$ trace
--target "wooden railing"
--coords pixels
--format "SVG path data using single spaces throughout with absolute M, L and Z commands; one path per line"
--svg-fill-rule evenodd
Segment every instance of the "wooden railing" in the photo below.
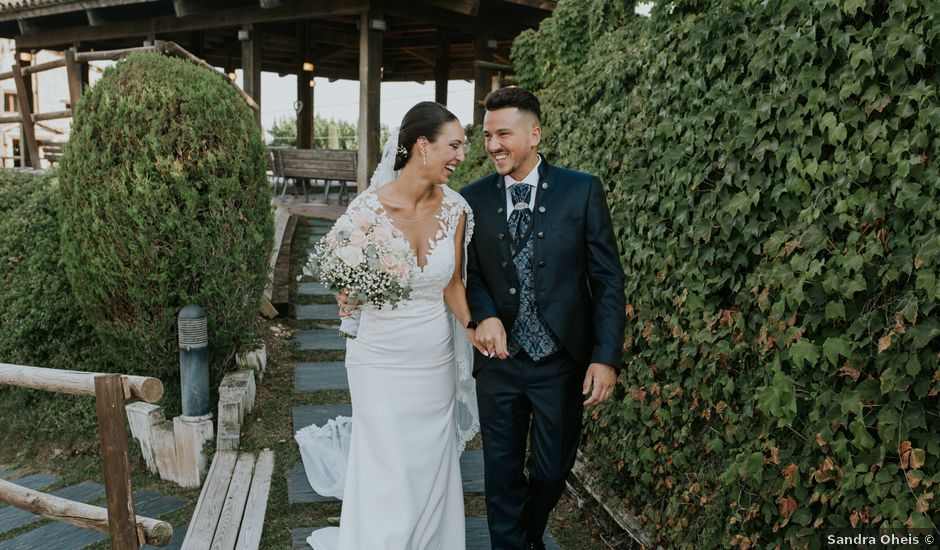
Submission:
M 22 137 L 29 153 L 28 167 L 40 168 L 39 144 L 35 132 L 35 123 L 42 121 L 70 118 L 74 116 L 77 104 L 82 94 L 80 64 L 93 61 L 115 60 L 135 52 L 148 51 L 185 58 L 220 75 L 239 92 L 241 96 L 252 109 L 259 110 L 259 105 L 227 75 L 186 50 L 174 42 L 158 41 L 151 45 L 125 49 L 89 52 L 78 52 L 73 48 L 66 50 L 63 58 L 35 65 L 22 66 L 17 63 L 11 66 L 11 71 L 0 73 L 0 81 L 13 78 L 17 94 L 18 111 L 11 114 L 0 115 L 0 123 L 18 123 L 22 125 L 23 133 Z M 66 67 L 71 109 L 43 113 L 33 112 L 31 97 L 25 79 L 29 75 Z
M 95 396 L 101 444 L 100 451 L 103 465 L 107 508 L 84 504 L 25 488 L 11 482 L 0 480 L 0 502 L 59 521 L 109 534 L 112 550 L 137 550 L 144 545 L 164 546 L 172 540 L 172 526 L 167 522 L 136 516 L 130 477 L 130 467 L 125 420 L 125 400 L 133 398 L 152 403 L 162 398 L 163 384 L 158 378 L 61 370 L 0 363 L 0 384 L 63 393 Z

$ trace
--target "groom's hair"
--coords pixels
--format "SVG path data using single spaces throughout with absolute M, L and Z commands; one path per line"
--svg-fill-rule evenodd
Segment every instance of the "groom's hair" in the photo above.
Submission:
M 418 138 L 425 137 L 429 142 L 434 142 L 441 132 L 442 126 L 451 121 L 458 121 L 457 117 L 445 107 L 439 103 L 431 101 L 424 101 L 413 106 L 405 115 L 400 126 L 398 140 L 398 149 L 393 170 L 401 170 L 412 156 L 412 149 Z
M 535 117 L 536 121 L 540 124 L 540 103 L 537 97 L 532 93 L 527 90 L 516 87 L 507 87 L 492 91 L 484 98 L 484 106 L 487 111 L 493 111 L 508 108 L 516 108 L 522 111 L 529 113 Z

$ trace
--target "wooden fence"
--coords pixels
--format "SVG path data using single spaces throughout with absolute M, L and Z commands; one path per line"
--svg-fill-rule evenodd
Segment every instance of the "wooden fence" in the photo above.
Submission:
M 0 480 L 0 501 L 42 516 L 81 527 L 109 533 L 112 550 L 137 550 L 144 545 L 165 546 L 172 538 L 172 526 L 166 522 L 144 517 L 136 516 L 130 477 L 130 467 L 125 420 L 125 400 L 135 398 L 151 403 L 158 401 L 163 393 L 163 384 L 158 378 L 60 370 L 0 363 L 0 384 L 4 384 L 53 392 L 95 396 L 101 444 L 100 452 L 103 465 L 107 508 L 84 504 L 25 488 L 11 482 Z
M 13 78 L 17 94 L 18 112 L 0 116 L 0 123 L 20 123 L 22 128 L 21 148 L 24 141 L 28 152 L 28 162 L 24 165 L 40 169 L 39 145 L 35 133 L 35 124 L 41 121 L 70 118 L 74 116 L 76 107 L 82 93 L 80 64 L 93 61 L 116 60 L 134 52 L 147 51 L 180 57 L 191 61 L 202 67 L 217 73 L 236 88 L 248 105 L 255 110 L 261 109 L 256 102 L 238 86 L 234 82 L 230 77 L 189 52 L 174 42 L 158 41 L 152 45 L 125 49 L 89 52 L 78 52 L 73 48 L 66 50 L 63 58 L 35 65 L 21 66 L 17 63 L 12 66 L 11 71 L 0 73 L 0 81 Z M 31 97 L 25 80 L 29 75 L 66 67 L 71 109 L 43 113 L 33 112 Z

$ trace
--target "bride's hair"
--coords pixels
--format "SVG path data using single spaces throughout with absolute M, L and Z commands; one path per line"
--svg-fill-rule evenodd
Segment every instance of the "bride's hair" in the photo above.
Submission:
M 395 159 L 394 170 L 400 170 L 405 166 L 412 156 L 412 149 L 418 138 L 425 137 L 428 141 L 433 142 L 437 139 L 443 126 L 450 121 L 458 121 L 457 117 L 442 105 L 432 101 L 424 101 L 413 106 L 404 116 L 399 130 L 397 154 Z

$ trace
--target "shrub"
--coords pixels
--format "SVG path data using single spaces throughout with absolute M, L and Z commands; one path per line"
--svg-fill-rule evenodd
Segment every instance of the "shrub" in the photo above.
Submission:
M 61 165 L 62 195 L 62 247 L 67 273 L 77 301 L 94 327 L 116 369 L 122 372 L 158 376 L 171 388 L 178 375 L 177 313 L 184 304 L 197 303 L 208 311 L 211 368 L 218 378 L 249 333 L 257 313 L 266 279 L 273 228 L 264 146 L 254 116 L 237 92 L 218 75 L 185 61 L 149 53 L 133 54 L 105 71 L 101 80 L 82 97 Z
M 73 303 L 70 287 L 64 273 L 59 246 L 59 210 L 60 196 L 55 174 L 39 175 L 0 170 L 0 278 L 3 290 L 0 294 L 0 362 L 72 370 L 102 370 L 97 342 L 90 326 Z M 94 399 L 60 395 L 0 385 L 0 437 L 3 441 L 56 440 L 60 443 L 84 440 L 86 435 L 97 433 Z M 15 450 L 24 450 L 21 444 Z
M 769 0 L 657 2 L 650 19 L 612 13 L 622 2 L 597 0 L 589 11 L 581 2 L 561 2 L 552 18 L 516 40 L 512 54 L 521 84 L 538 92 L 543 102 L 546 151 L 557 163 L 597 173 L 606 182 L 627 278 L 628 324 L 625 361 L 616 398 L 589 414 L 584 446 L 600 475 L 667 546 L 804 546 L 820 527 L 929 527 L 936 522 L 940 476 L 938 335 L 940 331 L 940 253 L 938 163 L 940 152 L 940 73 L 933 61 L 940 55 L 940 16 L 931 2 Z

